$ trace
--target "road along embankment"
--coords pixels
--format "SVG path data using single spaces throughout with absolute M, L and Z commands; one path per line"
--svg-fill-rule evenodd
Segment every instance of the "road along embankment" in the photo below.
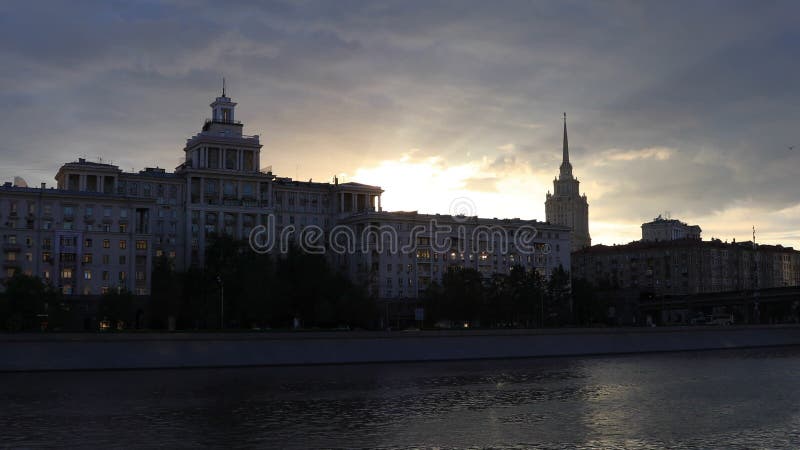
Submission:
M 87 370 L 262 366 L 429 361 L 516 358 L 703 350 L 795 345 L 800 345 L 800 325 L 777 325 L 771 326 L 692 327 L 582 329 L 532 330 L 464 330 L 393 332 L 318 332 L 144 333 L 115 333 L 111 334 L 69 333 L 15 334 L 0 335 L 0 371 Z

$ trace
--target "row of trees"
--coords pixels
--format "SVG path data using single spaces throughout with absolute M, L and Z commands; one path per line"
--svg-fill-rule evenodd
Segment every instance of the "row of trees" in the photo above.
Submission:
M 330 266 L 323 255 L 312 255 L 293 249 L 280 258 L 255 253 L 242 243 L 227 237 L 218 237 L 206 250 L 206 265 L 202 268 L 192 268 L 185 272 L 175 272 L 167 258 L 157 258 L 153 274 L 150 308 L 151 326 L 158 328 L 167 327 L 171 316 L 179 328 L 217 328 L 221 323 L 224 314 L 225 327 L 242 328 L 262 327 L 285 328 L 292 327 L 297 319 L 303 327 L 370 327 L 375 316 L 374 303 L 361 288 Z
M 446 323 L 461 324 L 466 323 L 471 326 L 492 327 L 533 327 L 573 325 L 591 325 L 605 321 L 607 308 L 595 295 L 591 285 L 582 280 L 570 280 L 569 273 L 559 266 L 547 280 L 535 271 L 527 271 L 523 266 L 514 266 L 508 274 L 494 274 L 487 280 L 476 270 L 470 268 L 450 270 L 443 275 L 441 284 L 435 283 L 425 292 L 424 299 L 426 326 Z
M 175 270 L 170 259 L 165 257 L 155 258 L 151 282 L 151 295 L 146 300 L 123 290 L 113 290 L 94 303 L 86 303 L 79 307 L 73 302 L 66 302 L 59 291 L 38 278 L 18 274 L 6 281 L 5 293 L 0 296 L 0 327 L 13 330 L 38 328 L 46 321 L 49 329 L 68 328 L 96 329 L 101 320 L 113 326 L 122 322 L 126 328 L 176 329 L 214 329 L 223 325 L 227 328 L 290 328 L 298 322 L 305 328 L 320 327 L 370 328 L 379 326 L 384 309 L 378 312 L 375 301 L 364 290 L 330 265 L 324 255 L 310 255 L 295 249 L 278 258 L 253 252 L 242 242 L 219 236 L 207 247 L 205 266 L 181 272 Z M 473 269 L 448 270 L 440 283 L 435 283 L 424 292 L 419 305 L 425 307 L 425 326 L 434 326 L 440 322 L 485 327 L 530 327 L 571 325 L 590 325 L 604 320 L 606 308 L 595 296 L 592 286 L 580 280 L 570 280 L 569 273 L 557 268 L 547 280 L 537 272 L 514 266 L 509 274 L 495 274 L 488 279 Z

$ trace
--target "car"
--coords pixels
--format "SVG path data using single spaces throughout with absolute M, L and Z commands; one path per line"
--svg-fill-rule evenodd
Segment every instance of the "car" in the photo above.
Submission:
M 732 325 L 734 322 L 733 316 L 730 314 L 714 314 L 709 317 L 707 324 L 712 325 L 721 325 L 723 326 Z
M 708 324 L 708 317 L 704 315 L 697 315 L 690 320 L 690 324 L 693 325 L 704 325 Z

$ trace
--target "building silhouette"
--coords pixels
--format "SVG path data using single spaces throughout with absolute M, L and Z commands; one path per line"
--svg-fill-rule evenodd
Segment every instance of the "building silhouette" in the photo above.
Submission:
M 129 173 L 112 164 L 87 161 L 83 158 L 62 165 L 55 176 L 58 186 L 34 188 L 8 183 L 0 187 L 0 228 L 3 270 L 0 278 L 9 278 L 17 272 L 37 276 L 59 288 L 65 295 L 94 296 L 123 288 L 137 295 L 149 295 L 154 258 L 168 257 L 177 271 L 204 264 L 207 245 L 219 234 L 246 241 L 255 227 L 271 225 L 276 236 L 293 229 L 294 235 L 314 227 L 328 233 L 338 226 L 353 230 L 354 245 L 366 250 L 330 254 L 330 261 L 379 299 L 414 299 L 452 267 L 472 267 L 487 276 L 520 265 L 549 277 L 556 267 L 570 268 L 569 228 L 532 220 L 479 218 L 382 211 L 380 187 L 354 183 L 300 181 L 274 175 L 271 168 L 261 168 L 261 143 L 258 135 L 243 135 L 243 125 L 235 116 L 236 105 L 224 90 L 211 104 L 211 118 L 206 119 L 200 131 L 186 140 L 183 162 L 172 172 L 152 167 Z M 537 255 L 525 254 L 513 245 L 505 249 L 498 240 L 499 233 L 509 237 L 522 227 L 535 227 Z M 377 245 L 382 236 L 363 232 L 375 228 L 392 231 L 409 250 L 402 252 L 395 247 Z M 432 220 L 452 228 L 444 244 L 436 242 Z M 465 239 L 464 233 L 474 229 L 491 231 L 474 240 Z
M 665 218 L 660 215 L 649 222 L 645 223 L 641 225 L 643 241 L 657 241 L 687 239 L 701 239 L 701 228 L 697 225 L 689 225 L 677 219 Z
M 546 219 L 549 223 L 566 226 L 571 229 L 571 250 L 576 251 L 591 245 L 591 240 L 589 232 L 588 211 L 588 202 L 585 194 L 581 195 L 579 189 L 579 180 L 573 176 L 571 164 L 569 160 L 569 150 L 566 120 L 566 113 L 564 113 L 563 146 L 559 177 L 553 180 L 554 190 L 552 194 L 548 191 L 545 204 Z

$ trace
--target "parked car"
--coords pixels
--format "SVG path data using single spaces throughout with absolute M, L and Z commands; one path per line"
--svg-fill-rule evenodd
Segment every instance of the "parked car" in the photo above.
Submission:
M 732 325 L 734 322 L 733 316 L 730 314 L 714 314 L 709 317 L 708 324 L 711 325 L 720 325 L 724 326 L 728 325 Z

